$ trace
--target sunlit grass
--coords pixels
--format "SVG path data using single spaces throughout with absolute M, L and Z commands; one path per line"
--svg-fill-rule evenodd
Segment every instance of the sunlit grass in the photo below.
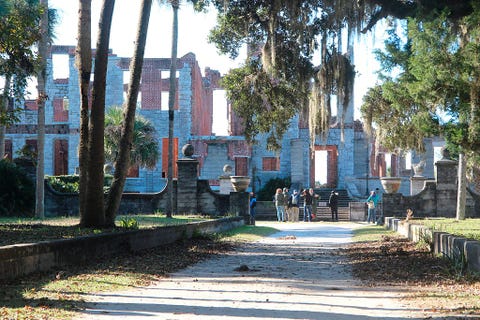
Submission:
M 132 264 L 120 267 L 112 260 L 100 268 L 87 268 L 79 272 L 64 272 L 60 270 L 55 274 L 30 278 L 3 285 L 0 291 L 0 319 L 75 319 L 78 315 L 77 311 L 83 308 L 84 294 L 125 290 L 135 287 L 148 285 L 159 278 L 152 270 L 137 270 Z M 279 230 L 265 226 L 243 226 L 227 232 L 213 235 L 219 241 L 243 242 L 254 241 L 277 232 Z M 190 222 L 205 219 L 200 217 L 189 216 L 167 219 L 161 215 L 134 216 L 144 225 L 177 224 Z M 51 219 L 50 223 L 59 223 L 59 219 Z M 154 264 L 150 267 L 155 271 L 158 266 Z M 19 223 L 16 219 L 13 223 Z M 72 225 L 79 223 L 75 221 Z
M 179 215 L 169 218 L 162 214 L 141 214 L 137 215 L 120 215 L 116 217 L 116 228 L 112 229 L 80 228 L 79 225 L 80 219 L 77 217 L 60 217 L 40 219 L 28 218 L 0 218 L 0 231 L 4 237 L 0 237 L 0 246 L 23 243 L 29 243 L 60 239 L 69 239 L 77 237 L 108 232 L 121 232 L 128 229 L 144 229 L 174 225 L 179 225 L 208 220 L 212 218 L 199 215 Z
M 279 231 L 275 228 L 264 226 L 257 226 L 246 225 L 239 227 L 227 232 L 221 234 L 221 237 L 225 239 L 225 240 L 243 242 L 250 242 L 257 241 L 264 237 L 271 235 Z
M 453 218 L 427 218 L 423 219 L 415 219 L 410 222 L 412 223 L 421 224 L 426 226 L 436 231 L 446 232 L 454 235 L 463 237 L 471 239 L 480 240 L 480 219 L 475 219 L 471 218 L 463 220 L 457 220 Z
M 375 241 L 380 240 L 383 235 L 392 235 L 396 234 L 394 231 L 388 230 L 383 226 L 371 225 L 366 225 L 366 226 L 354 229 L 352 239 L 356 242 L 362 242 Z
M 116 218 L 116 225 L 120 227 L 119 221 L 126 218 L 131 218 L 136 219 L 139 223 L 141 228 L 146 228 L 150 227 L 183 224 L 191 222 L 204 221 L 209 219 L 208 217 L 197 215 L 177 215 L 171 218 L 167 218 L 164 214 L 139 214 L 137 215 L 118 215 Z M 42 219 L 36 218 L 4 217 L 0 217 L 0 224 L 11 224 L 34 225 L 40 224 L 50 226 L 74 226 L 78 225 L 80 221 L 80 217 L 49 217 Z

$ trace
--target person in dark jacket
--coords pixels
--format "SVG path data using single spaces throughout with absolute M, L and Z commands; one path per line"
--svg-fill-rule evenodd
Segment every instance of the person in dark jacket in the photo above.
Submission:
M 333 221 L 338 221 L 338 193 L 334 190 L 332 190 L 329 199 L 328 204 L 331 210 L 332 220 Z
M 255 225 L 255 212 L 256 202 L 257 202 L 255 193 L 251 192 L 250 195 L 250 225 Z

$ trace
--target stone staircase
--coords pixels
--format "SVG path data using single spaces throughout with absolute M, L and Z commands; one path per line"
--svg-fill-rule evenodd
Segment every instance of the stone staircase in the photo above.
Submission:
M 323 203 L 328 203 L 328 200 L 330 196 L 332 190 L 336 190 L 338 194 L 338 207 L 347 207 L 349 206 L 349 202 L 353 201 L 349 196 L 347 190 L 343 189 L 323 188 L 319 189 L 315 189 L 315 194 L 319 194 L 319 198 L 317 198 L 317 201 Z
M 349 196 L 347 191 L 344 189 L 323 188 L 319 189 L 315 189 L 315 193 L 319 195 L 317 199 L 316 216 L 315 221 L 331 221 L 331 212 L 330 207 L 327 206 L 330 195 L 332 190 L 335 190 L 338 194 L 338 217 L 339 221 L 350 221 L 350 210 L 349 205 L 350 201 L 353 201 Z
M 321 189 L 316 189 L 314 193 L 320 195 L 316 200 L 316 216 L 315 221 L 331 221 L 331 213 L 330 209 L 327 205 L 330 194 L 333 188 L 323 188 Z M 348 192 L 343 189 L 335 189 L 338 194 L 339 199 L 338 214 L 339 221 L 351 221 L 349 202 L 356 202 L 348 196 Z M 269 201 L 257 202 L 257 207 L 256 211 L 258 220 L 276 220 L 276 211 L 273 202 Z M 303 200 L 300 201 L 300 212 L 299 216 L 300 220 L 303 220 Z

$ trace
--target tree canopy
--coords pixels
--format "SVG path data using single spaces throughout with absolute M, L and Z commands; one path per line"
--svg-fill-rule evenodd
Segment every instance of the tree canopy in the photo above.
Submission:
M 395 146 L 423 151 L 423 138 L 432 135 L 442 134 L 450 145 L 459 147 L 464 151 L 480 151 L 479 99 L 480 87 L 479 55 L 480 51 L 480 29 L 479 24 L 480 8 L 476 3 L 470 15 L 454 21 L 448 18 L 452 15 L 448 10 L 427 19 L 411 18 L 403 26 L 406 32 L 403 40 L 392 31 L 384 52 L 377 52 L 383 68 L 380 77 L 384 80 L 382 84 L 370 90 L 364 98 L 362 113 L 368 126 L 375 124 L 380 142 L 391 149 Z M 394 69 L 399 73 L 394 76 L 388 73 Z
M 212 3 L 218 11 L 217 25 L 211 32 L 209 40 L 216 44 L 219 51 L 233 58 L 238 56 L 241 46 L 248 46 L 248 59 L 244 66 L 226 76 L 224 84 L 234 109 L 243 118 L 246 138 L 253 142 L 258 133 L 267 133 L 269 147 L 275 149 L 279 147 L 279 142 L 287 128 L 293 115 L 300 111 L 308 118 L 313 142 L 318 134 L 326 136 L 330 123 L 332 94 L 338 97 L 340 118 L 349 106 L 355 71 L 352 61 L 353 52 L 352 43 L 353 36 L 372 29 L 379 20 L 389 16 L 402 19 L 409 17 L 428 17 L 448 8 L 448 19 L 455 21 L 474 12 L 471 2 L 419 0 L 415 1 L 393 0 L 373 0 L 351 1 L 329 0 L 259 0 L 255 1 L 245 0 L 230 1 L 214 0 L 198 0 L 196 6 L 201 9 Z M 317 49 L 320 53 L 319 61 L 314 61 L 314 53 Z M 346 41 L 342 39 L 347 34 Z
M 37 56 L 34 50 L 34 44 L 40 40 L 41 36 L 40 30 L 38 26 L 40 21 L 42 12 L 47 9 L 41 7 L 38 0 L 12 0 L 10 1 L 2 1 L 0 6 L 3 10 L 4 15 L 0 21 L 0 75 L 6 77 L 11 77 L 13 86 L 10 93 L 10 88 L 4 87 L 4 94 L 10 95 L 11 92 L 17 98 L 22 98 L 28 77 L 34 74 L 35 70 Z

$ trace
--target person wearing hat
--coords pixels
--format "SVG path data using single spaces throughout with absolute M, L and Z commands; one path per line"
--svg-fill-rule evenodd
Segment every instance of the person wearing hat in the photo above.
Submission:
M 330 208 L 331 209 L 332 221 L 338 221 L 338 193 L 334 190 L 332 190 L 329 198 L 328 205 Z

